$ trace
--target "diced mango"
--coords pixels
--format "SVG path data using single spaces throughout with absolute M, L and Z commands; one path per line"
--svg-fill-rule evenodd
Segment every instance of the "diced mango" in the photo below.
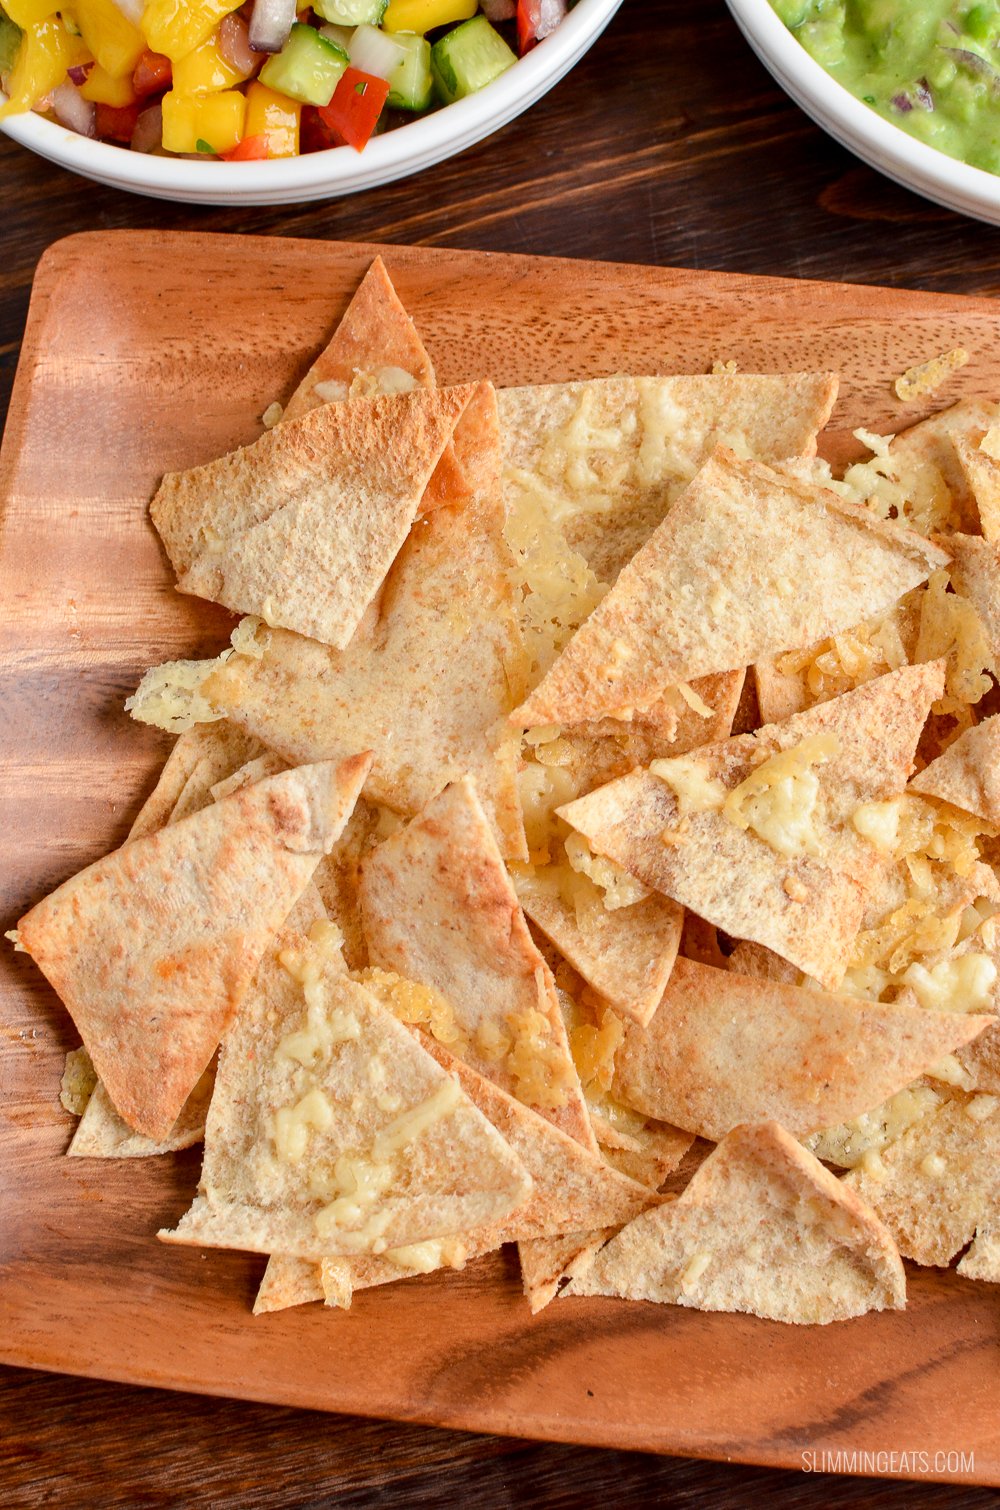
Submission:
M 166 150 L 179 153 L 192 153 L 209 149 L 218 154 L 231 150 L 245 135 L 247 102 L 243 94 L 233 91 L 197 94 L 184 94 L 172 89 L 163 96 L 163 145 Z
M 141 32 L 123 14 L 112 0 L 77 0 L 71 11 L 87 46 L 94 57 L 112 78 L 130 77 L 145 47 L 145 42 Z
M 58 8 L 58 0 L 10 0 L 10 4 L 4 4 L 3 9 L 11 20 L 23 30 L 44 20 Z
M 122 108 L 132 104 L 136 98 L 130 74 L 120 78 L 113 78 L 99 63 L 95 63 L 80 90 L 84 98 L 92 102 Z
M 165 55 L 175 62 L 185 57 L 212 35 L 222 18 L 238 8 L 239 0 L 185 0 L 149 0 L 143 15 L 142 28 L 152 50 Z
M 383 29 L 388 32 L 409 32 L 423 34 L 436 27 L 472 18 L 478 12 L 478 0 L 391 0 L 382 20 Z
M 248 77 L 248 73 L 236 69 L 223 57 L 218 48 L 217 36 L 213 35 L 173 65 L 173 88 L 182 93 L 202 93 L 230 89 Z
M 29 110 L 42 98 L 64 81 L 67 70 L 80 55 L 80 40 L 69 34 L 59 17 L 51 17 L 25 28 L 15 62 L 7 78 L 8 101 L 0 107 L 0 119 Z
M 246 136 L 266 135 L 269 158 L 293 157 L 299 154 L 299 131 L 302 107 L 300 103 L 274 91 L 256 81 L 247 90 Z

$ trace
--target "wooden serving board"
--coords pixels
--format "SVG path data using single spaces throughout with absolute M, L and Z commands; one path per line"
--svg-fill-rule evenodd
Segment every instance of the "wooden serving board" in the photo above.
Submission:
M 603 1299 L 559 1301 L 532 1320 L 521 1297 L 514 1257 L 499 1254 L 455 1275 L 431 1276 L 361 1294 L 347 1314 L 314 1305 L 254 1320 L 249 1311 L 264 1259 L 235 1253 L 164 1248 L 153 1235 L 185 1210 L 197 1181 L 200 1152 L 122 1163 L 63 1159 L 73 1123 L 57 1100 L 64 1053 L 78 1041 L 69 1018 L 30 960 L 4 948 L 0 961 L 0 1359 L 17 1365 L 523 1436 L 802 1467 L 804 1454 L 841 1453 L 845 1470 L 1000 1482 L 1000 1292 L 941 1271 L 912 1270 L 907 1311 L 813 1329 Z M 76 235 L 48 251 L 38 269 L 0 468 L 0 693 L 4 757 L 0 783 L 0 927 L 6 928 L 59 881 L 121 842 L 170 745 L 167 737 L 129 722 L 121 706 L 147 665 L 169 657 L 213 653 L 225 643 L 233 620 L 210 604 L 178 595 L 145 508 L 160 473 L 205 461 L 255 437 L 266 405 L 287 395 L 341 314 L 376 247 L 247 237 L 115 232 Z M 393 279 L 425 338 L 442 383 L 488 375 L 499 385 L 632 372 L 706 371 L 714 359 L 734 358 L 745 371 L 834 367 L 844 379 L 827 453 L 850 454 L 854 426 L 894 431 L 923 414 L 896 401 L 891 381 L 908 365 L 961 344 L 972 360 L 934 399 L 935 408 L 966 394 L 1000 395 L 1000 318 L 991 303 L 881 289 L 435 250 L 382 248 Z

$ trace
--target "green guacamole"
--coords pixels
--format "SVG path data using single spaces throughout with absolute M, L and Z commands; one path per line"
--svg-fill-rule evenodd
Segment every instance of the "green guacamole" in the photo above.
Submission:
M 1000 175 L 1000 0 L 818 0 L 771 0 L 774 10 L 808 52 L 843 86 L 896 126 L 948 155 Z

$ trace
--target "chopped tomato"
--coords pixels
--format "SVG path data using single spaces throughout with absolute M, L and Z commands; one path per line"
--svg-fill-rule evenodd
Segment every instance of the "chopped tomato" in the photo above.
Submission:
M 266 134 L 261 133 L 243 138 L 237 145 L 228 151 L 218 154 L 221 158 L 227 161 L 249 161 L 266 160 L 268 156 L 268 139 Z
M 333 134 L 336 141 L 349 145 L 360 151 L 370 139 L 389 92 L 388 81 L 349 66 L 340 79 L 329 104 L 318 109 L 319 117 Z
M 138 60 L 133 76 L 133 90 L 137 97 L 142 98 L 170 89 L 172 78 L 172 68 L 170 60 L 165 56 L 146 49 Z
M 130 143 L 141 108 L 137 102 L 121 108 L 98 103 L 95 107 L 95 133 L 98 138 Z
M 303 105 L 300 130 L 301 138 L 301 153 L 308 153 L 329 149 L 342 145 L 342 140 L 322 121 L 318 107 Z
M 522 56 L 557 28 L 568 12 L 566 0 L 517 0 L 518 52 Z

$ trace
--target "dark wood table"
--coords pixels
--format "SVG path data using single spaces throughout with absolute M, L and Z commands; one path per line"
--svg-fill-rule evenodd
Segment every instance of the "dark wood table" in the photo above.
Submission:
M 588 58 L 534 110 L 476 149 L 416 179 L 346 200 L 302 206 L 223 210 L 170 206 L 100 188 L 50 166 L 0 137 L 3 194 L 0 237 L 0 405 L 9 397 L 34 267 L 47 245 L 70 232 L 98 227 L 162 227 L 401 242 L 825 278 L 984 294 L 1000 290 L 1000 233 L 927 204 L 861 166 L 809 123 L 772 83 L 742 41 L 721 0 L 628 0 Z M 784 1505 L 959 1506 L 966 1510 L 996 1503 L 992 1491 L 830 1478 L 464 1435 L 0 1369 L 0 1506 L 229 1506 L 523 1505 L 740 1506 L 759 1496 Z

